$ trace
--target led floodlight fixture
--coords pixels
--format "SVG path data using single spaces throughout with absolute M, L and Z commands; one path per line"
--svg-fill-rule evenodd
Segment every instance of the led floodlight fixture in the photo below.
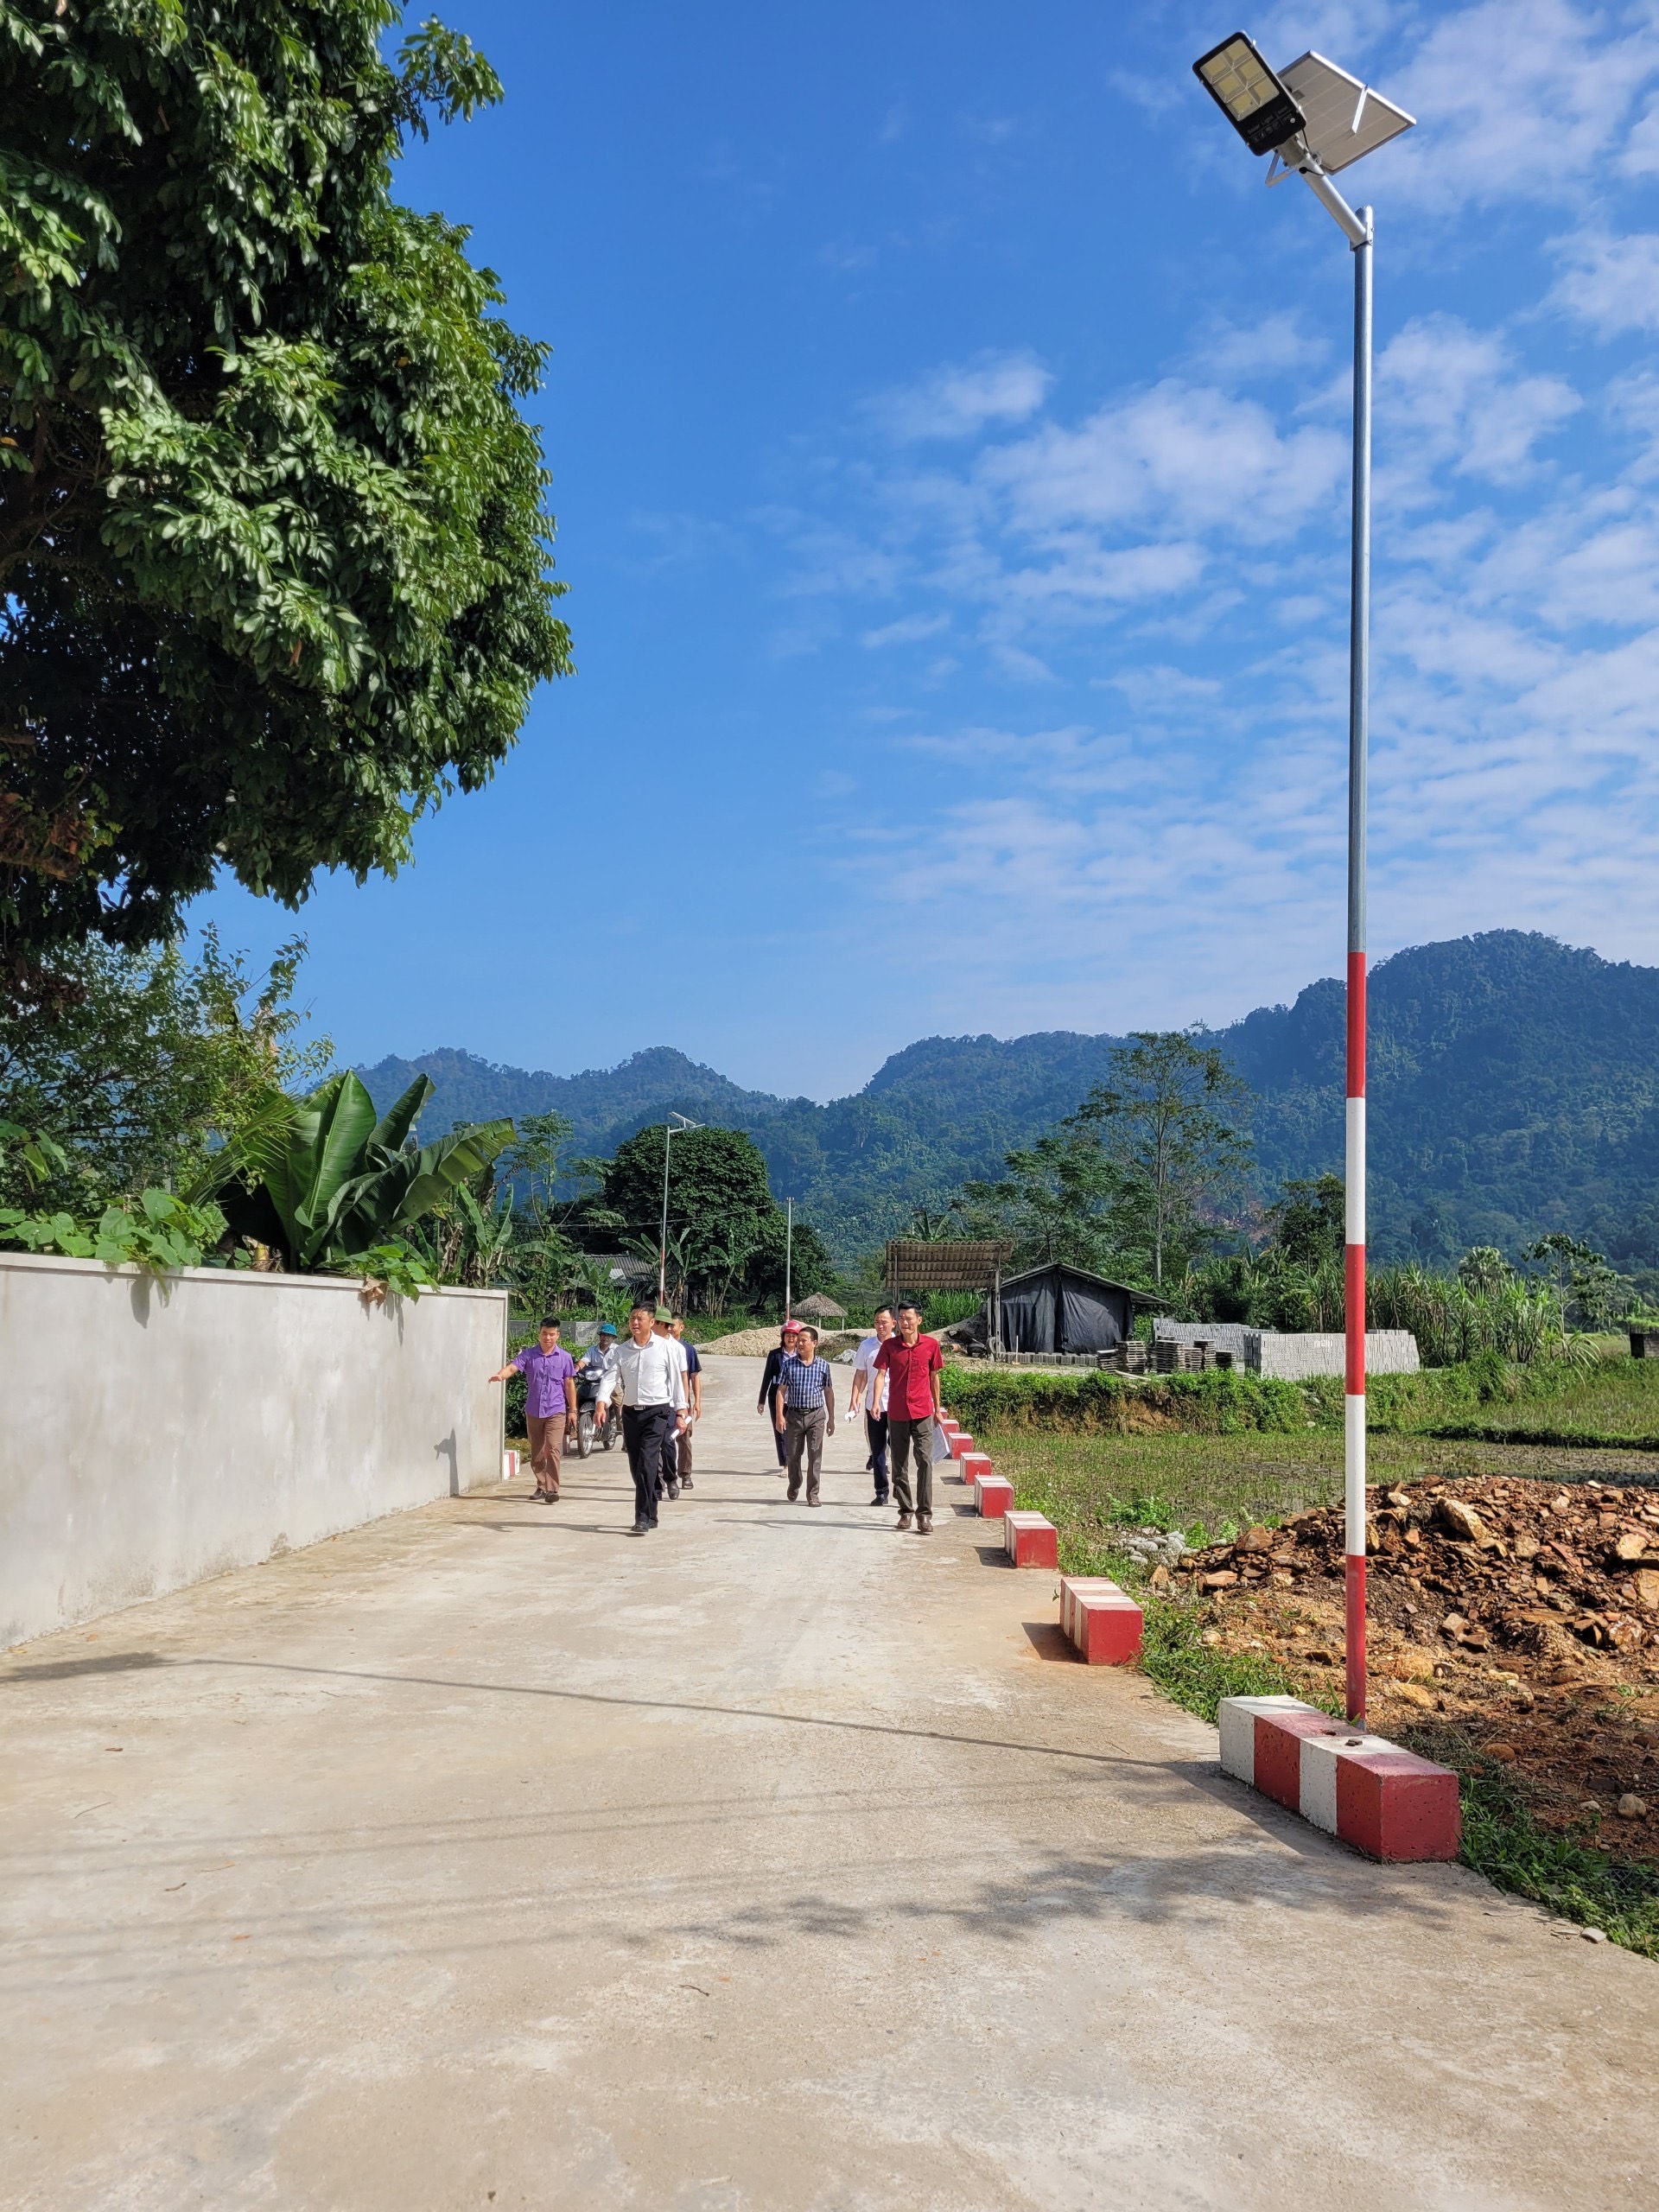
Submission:
M 1302 128 L 1305 118 L 1294 95 L 1268 66 L 1251 41 L 1242 31 L 1222 42 L 1194 63 L 1194 71 L 1255 154 L 1274 151 Z

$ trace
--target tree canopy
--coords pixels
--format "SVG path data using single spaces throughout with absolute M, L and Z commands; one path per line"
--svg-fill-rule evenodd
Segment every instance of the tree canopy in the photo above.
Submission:
M 751 1139 L 737 1130 L 703 1126 L 672 1138 L 668 1201 L 668 1275 L 708 1311 L 718 1312 L 737 1298 L 780 1301 L 785 1288 L 786 1219 L 770 1190 L 765 1161 Z M 604 1169 L 604 1199 L 588 1212 L 594 1228 L 610 1229 L 641 1252 L 657 1253 L 661 1225 L 665 1128 L 661 1122 L 630 1136 Z M 813 1229 L 797 1216 L 793 1233 L 790 1282 L 796 1294 L 807 1294 L 832 1280 L 834 1266 Z
M 569 632 L 556 617 L 540 442 L 518 405 L 537 385 L 547 352 L 502 321 L 498 281 L 467 258 L 467 231 L 392 199 L 393 163 L 407 137 L 500 98 L 499 81 L 468 41 L 429 20 L 387 63 L 379 40 L 403 12 L 392 0 L 0 0 L 0 944 L 10 965 L 92 931 L 128 944 L 162 937 L 222 861 L 248 888 L 297 902 L 318 868 L 393 871 L 408 853 L 413 821 L 447 792 L 480 788 L 512 744 L 535 684 L 570 668 Z

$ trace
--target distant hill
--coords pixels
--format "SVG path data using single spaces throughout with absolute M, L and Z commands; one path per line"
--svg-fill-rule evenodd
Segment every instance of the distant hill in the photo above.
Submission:
M 1537 934 L 1497 931 L 1401 952 L 1373 971 L 1370 998 L 1371 1228 L 1378 1256 L 1446 1260 L 1478 1242 L 1510 1249 L 1548 1228 L 1590 1236 L 1624 1267 L 1659 1265 L 1659 969 L 1612 963 Z M 1002 1041 L 988 1036 L 919 1040 L 888 1059 L 861 1092 L 824 1105 L 744 1090 L 668 1047 L 640 1052 L 616 1069 L 564 1077 L 494 1066 L 460 1050 L 359 1071 L 382 1103 L 423 1071 L 439 1086 L 423 1124 L 429 1135 L 460 1120 L 555 1109 L 574 1121 L 580 1149 L 603 1153 L 671 1109 L 748 1130 L 766 1157 L 775 1192 L 795 1197 L 842 1257 L 874 1245 L 906 1224 L 913 1206 L 944 1200 L 966 1176 L 995 1173 L 1005 1151 L 1052 1124 L 1105 1076 L 1116 1037 L 1052 1031 Z M 1285 1178 L 1342 1167 L 1343 988 L 1328 979 L 1308 985 L 1292 1005 L 1262 1008 L 1211 1035 L 1252 1089 L 1260 1185 L 1268 1196 Z

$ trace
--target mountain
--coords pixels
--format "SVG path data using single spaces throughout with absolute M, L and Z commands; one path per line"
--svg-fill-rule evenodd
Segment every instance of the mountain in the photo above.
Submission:
M 1370 993 L 1370 1225 L 1377 1256 L 1446 1261 L 1477 1242 L 1510 1250 L 1549 1228 L 1590 1237 L 1624 1268 L 1659 1265 L 1659 969 L 1609 962 L 1538 934 L 1497 931 L 1402 951 L 1374 969 Z M 382 1105 L 422 1071 L 439 1085 L 422 1125 L 429 1136 L 460 1120 L 553 1109 L 573 1120 L 579 1150 L 603 1153 L 671 1109 L 747 1130 L 765 1154 L 775 1192 L 795 1197 L 839 1255 L 848 1258 L 906 1225 L 915 1205 L 941 1204 L 967 1176 L 995 1173 L 1003 1154 L 1073 1109 L 1091 1084 L 1105 1079 L 1116 1037 L 1052 1031 L 1006 1040 L 987 1036 L 922 1039 L 890 1058 L 860 1092 L 825 1105 L 747 1091 L 667 1047 L 639 1053 L 617 1069 L 565 1077 L 499 1067 L 455 1050 L 359 1070 Z M 1327 979 L 1308 985 L 1292 1005 L 1261 1008 L 1211 1035 L 1251 1088 L 1260 1188 L 1269 1196 L 1286 1178 L 1342 1168 L 1344 990 Z
M 392 1056 L 357 1071 L 381 1108 L 423 1073 L 431 1077 L 436 1090 L 422 1118 L 421 1131 L 429 1139 L 462 1122 L 556 1111 L 572 1122 L 574 1149 L 582 1154 L 607 1154 L 638 1129 L 676 1109 L 695 1119 L 741 1128 L 785 1108 L 782 1099 L 746 1090 L 671 1047 L 656 1047 L 639 1052 L 615 1068 L 563 1077 L 494 1065 L 459 1049 L 440 1049 L 410 1060 Z

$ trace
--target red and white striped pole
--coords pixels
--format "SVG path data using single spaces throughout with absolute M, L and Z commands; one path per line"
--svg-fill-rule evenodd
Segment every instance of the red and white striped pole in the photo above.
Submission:
M 1368 752 L 1373 235 L 1372 209 L 1357 210 L 1363 237 L 1353 244 L 1355 279 L 1346 1042 L 1344 1506 L 1345 1510 L 1346 1711 L 1350 1722 L 1363 1726 L 1366 1715 L 1366 951 L 1367 755 Z

